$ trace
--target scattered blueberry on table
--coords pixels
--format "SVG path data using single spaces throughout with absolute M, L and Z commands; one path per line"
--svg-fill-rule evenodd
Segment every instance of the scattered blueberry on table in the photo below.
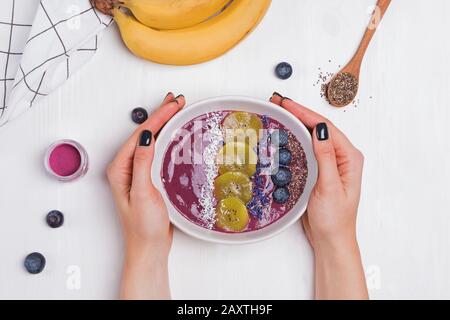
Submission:
M 279 204 L 284 204 L 289 200 L 290 194 L 287 188 L 281 187 L 275 190 L 272 195 L 273 197 L 274 202 L 278 203 Z
M 287 145 L 289 141 L 288 134 L 285 130 L 275 130 L 271 135 L 271 140 L 272 144 L 277 145 L 275 146 L 283 147 Z
M 137 124 L 141 124 L 145 122 L 148 118 L 148 112 L 143 108 L 139 107 L 134 109 L 133 108 L 131 115 L 133 122 L 135 122 Z
M 291 163 L 292 159 L 292 155 L 290 151 L 289 150 L 285 148 L 280 148 L 277 154 L 278 156 L 278 161 L 280 165 L 287 166 Z
M 291 77 L 293 73 L 293 69 L 291 65 L 289 63 L 285 62 L 282 62 L 278 64 L 275 69 L 275 73 L 279 79 L 285 80 Z
M 276 173 L 271 176 L 272 180 L 275 185 L 279 187 L 283 187 L 290 183 L 292 176 L 292 175 L 291 171 L 287 168 L 280 167 Z
M 44 269 L 46 264 L 46 260 L 44 256 L 40 253 L 36 252 L 34 252 L 30 254 L 25 258 L 24 265 L 27 271 L 31 274 L 36 274 L 41 273 Z
M 52 228 L 57 228 L 62 226 L 64 222 L 64 216 L 61 211 L 56 210 L 52 210 L 47 214 L 46 219 L 47 224 Z

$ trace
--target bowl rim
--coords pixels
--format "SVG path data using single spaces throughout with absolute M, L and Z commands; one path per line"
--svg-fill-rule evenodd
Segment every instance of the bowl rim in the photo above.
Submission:
M 152 178 L 154 186 L 160 191 L 168 210 L 169 218 L 172 224 L 185 233 L 195 238 L 212 243 L 237 245 L 254 243 L 266 240 L 280 234 L 299 220 L 306 210 L 308 204 L 310 192 L 317 179 L 318 171 L 317 164 L 312 147 L 312 141 L 311 134 L 304 124 L 300 120 L 287 110 L 268 101 L 246 96 L 236 95 L 224 95 L 200 100 L 185 107 L 172 117 L 162 129 L 159 133 L 159 137 L 173 134 L 169 130 L 171 129 L 169 123 L 175 123 L 192 111 L 206 104 L 213 104 L 228 103 L 232 102 L 264 105 L 265 108 L 273 108 L 298 124 L 308 141 L 300 141 L 308 158 L 308 175 L 303 195 L 308 191 L 308 197 L 299 211 L 295 212 L 289 212 L 279 219 L 267 226 L 263 228 L 253 231 L 241 233 L 237 233 L 238 235 L 247 234 L 255 235 L 247 239 L 219 239 L 214 236 L 226 234 L 225 233 L 207 229 L 198 225 L 184 217 L 175 207 L 168 198 L 167 193 L 162 182 L 161 175 L 162 161 L 154 161 L 152 167 Z M 254 234 L 258 232 L 275 225 L 288 216 L 290 217 L 290 221 L 279 227 L 263 234 Z M 163 158 L 167 149 L 167 144 L 163 144 L 161 139 L 156 139 L 155 150 L 161 150 Z M 189 227 L 186 227 L 174 217 L 174 213 L 189 222 Z M 198 115 L 189 116 L 191 120 Z M 179 128 L 186 124 L 180 123 Z M 231 110 L 225 108 L 222 110 Z

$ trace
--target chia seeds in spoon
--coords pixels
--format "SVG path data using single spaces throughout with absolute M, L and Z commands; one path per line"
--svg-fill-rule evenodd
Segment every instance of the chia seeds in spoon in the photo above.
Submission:
M 339 106 L 345 106 L 351 103 L 355 98 L 358 91 L 358 81 L 356 77 L 350 73 L 344 72 L 336 75 L 331 81 L 328 85 L 327 96 L 328 100 L 333 104 Z

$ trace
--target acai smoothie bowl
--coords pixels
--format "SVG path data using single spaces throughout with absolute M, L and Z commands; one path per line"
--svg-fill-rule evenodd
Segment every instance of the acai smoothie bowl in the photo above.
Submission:
M 241 244 L 263 240 L 275 235 L 296 222 L 305 211 L 310 194 L 317 178 L 317 164 L 313 154 L 310 133 L 298 119 L 282 108 L 271 103 L 251 98 L 230 96 L 215 98 L 202 101 L 187 107 L 170 120 L 160 133 L 156 142 L 156 149 L 152 172 L 153 182 L 160 191 L 168 208 L 170 218 L 173 224 L 186 233 L 203 240 L 232 244 Z

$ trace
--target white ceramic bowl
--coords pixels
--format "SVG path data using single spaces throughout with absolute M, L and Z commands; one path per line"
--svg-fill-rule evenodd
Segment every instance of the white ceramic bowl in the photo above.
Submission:
M 298 119 L 284 109 L 269 102 L 247 97 L 235 96 L 224 96 L 201 101 L 185 108 L 169 121 L 160 133 L 156 142 L 156 149 L 152 172 L 154 185 L 160 190 L 168 209 L 171 222 L 182 231 L 194 237 L 208 241 L 229 244 L 244 244 L 264 240 L 281 232 L 297 221 L 305 211 L 310 194 L 317 178 L 317 163 L 313 153 L 310 133 Z M 297 203 L 290 211 L 277 221 L 261 229 L 249 232 L 239 233 L 224 233 L 206 229 L 195 224 L 186 218 L 173 206 L 168 197 L 161 178 L 161 168 L 166 151 L 174 133 L 183 126 L 198 116 L 208 113 L 222 110 L 245 111 L 265 115 L 277 120 L 293 133 L 301 143 L 305 151 L 308 164 L 308 176 L 304 191 Z

